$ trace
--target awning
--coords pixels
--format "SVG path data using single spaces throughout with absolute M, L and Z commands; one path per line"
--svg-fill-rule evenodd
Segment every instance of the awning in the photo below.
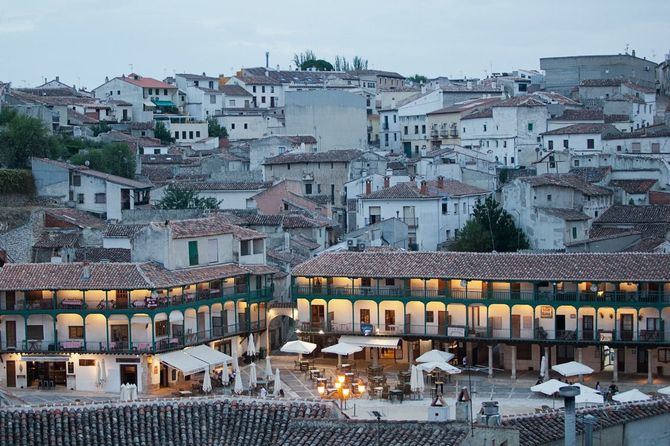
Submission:
M 183 313 L 180 312 L 175 310 L 170 313 L 169 318 L 170 322 L 180 322 L 184 320 L 184 318 Z
M 154 104 L 159 107 L 175 107 L 175 105 L 172 101 L 166 100 L 152 100 L 153 104 Z
M 232 362 L 232 357 L 210 347 L 206 345 L 201 345 L 194 347 L 186 348 L 182 351 L 187 354 L 207 363 L 213 367 L 219 366 L 228 363 Z
M 182 350 L 161 354 L 160 357 L 160 361 L 170 367 L 181 371 L 184 375 L 188 375 L 204 371 L 204 370 L 210 368 L 208 363 L 186 353 Z
M 69 355 L 22 355 L 21 358 L 22 361 L 31 362 L 66 362 L 70 360 Z
M 143 104 L 146 107 L 155 108 L 155 104 L 151 101 L 144 101 Z
M 340 337 L 338 342 L 355 345 L 362 347 L 381 348 L 397 348 L 400 340 L 400 338 L 396 337 L 368 336 L 349 336 L 345 335 Z

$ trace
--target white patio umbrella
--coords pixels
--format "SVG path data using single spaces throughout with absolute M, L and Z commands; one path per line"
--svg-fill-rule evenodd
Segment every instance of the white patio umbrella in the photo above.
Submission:
M 362 349 L 362 347 L 356 345 L 345 343 L 337 343 L 321 350 L 322 352 L 327 353 L 334 354 L 338 355 L 338 366 L 341 366 L 342 357 L 350 354 L 360 352 Z
M 129 397 L 130 401 L 134 401 L 137 400 L 138 397 L 137 386 L 136 384 L 132 384 L 131 386 L 130 384 L 130 393 Z
M 416 365 L 412 365 L 411 367 L 410 382 L 410 387 L 412 392 L 416 392 L 419 391 L 418 374 L 422 372 L 418 370 Z
M 547 360 L 546 356 L 542 356 L 540 368 L 540 376 L 544 379 L 548 378 Z
M 619 402 L 623 402 L 644 401 L 652 399 L 650 396 L 642 392 L 637 389 L 633 389 L 628 391 L 616 394 L 611 398 L 615 401 Z
M 233 338 L 231 352 L 232 354 L 233 362 L 232 366 L 234 371 L 235 370 L 238 374 L 239 372 L 239 358 L 237 344 L 238 344 L 236 340 L 234 339 Z
M 424 375 L 421 369 L 417 365 L 417 386 L 419 390 L 419 392 L 423 392 L 425 388 L 425 382 Z
M 212 388 L 211 378 L 209 368 L 208 368 L 206 369 L 205 369 L 202 387 L 203 392 L 207 393 L 211 392 Z
M 238 370 L 235 375 L 234 388 L 234 393 L 238 394 L 242 394 L 244 391 L 244 387 L 242 381 L 241 372 L 240 374 Z
M 295 353 L 299 355 L 299 359 L 302 359 L 302 355 L 311 353 L 317 346 L 316 344 L 299 340 L 290 341 L 283 345 L 280 350 L 286 353 Z
M 254 389 L 257 385 L 257 373 L 256 364 L 252 362 L 250 365 L 249 372 L 249 387 Z
M 98 386 L 101 386 L 103 382 L 102 379 L 102 369 L 101 360 L 98 360 L 97 363 L 97 382 Z
M 266 356 L 265 373 L 265 377 L 268 381 L 273 377 L 273 373 L 271 364 L 271 360 L 269 356 Z
M 555 365 L 551 369 L 567 377 L 581 375 L 588 375 L 593 373 L 595 371 L 593 369 L 579 362 L 575 361 L 571 361 L 566 363 Z
M 252 334 L 248 336 L 247 355 L 251 357 L 252 357 L 256 355 L 256 349 L 254 341 L 253 334 Z
M 587 386 L 579 383 L 573 385 L 580 388 L 580 394 L 576 396 L 575 401 L 578 404 L 604 404 L 604 397 L 599 392 L 592 388 Z
M 128 401 L 129 397 L 128 388 L 126 384 L 121 384 L 120 389 L 120 401 L 124 402 L 127 401 Z
M 664 395 L 670 395 L 670 386 L 668 386 L 663 388 L 662 388 L 657 391 L 657 393 Z
M 567 386 L 567 384 L 561 381 L 555 379 L 551 379 L 540 384 L 535 385 L 530 388 L 532 392 L 539 392 L 549 396 L 551 396 L 558 392 L 561 387 Z
M 228 364 L 224 361 L 221 376 L 221 380 L 223 385 L 228 385 L 230 380 L 229 377 Z
M 450 374 L 457 374 L 461 373 L 461 369 L 451 365 L 446 362 L 442 361 L 438 361 L 434 362 L 429 362 L 417 365 L 419 369 L 424 371 L 431 372 L 436 369 L 442 370 L 444 372 Z
M 278 369 L 277 367 L 275 372 L 274 379 L 274 386 L 273 395 L 275 396 L 279 396 L 279 393 L 282 385 L 281 380 L 279 367 Z
M 433 349 L 433 350 L 427 352 L 419 356 L 415 361 L 421 363 L 434 362 L 438 362 L 442 361 L 447 362 L 451 361 L 455 356 L 453 353 Z

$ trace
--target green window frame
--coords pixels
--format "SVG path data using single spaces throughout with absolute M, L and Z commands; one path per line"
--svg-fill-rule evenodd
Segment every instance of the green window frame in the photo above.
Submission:
M 188 242 L 189 254 L 189 264 L 190 266 L 197 265 L 199 264 L 198 249 L 198 242 L 196 241 L 190 241 Z

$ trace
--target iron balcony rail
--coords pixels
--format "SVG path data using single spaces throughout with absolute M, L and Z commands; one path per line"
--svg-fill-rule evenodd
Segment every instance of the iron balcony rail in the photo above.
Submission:
M 432 289 L 411 289 L 392 287 L 379 288 L 374 287 L 314 286 L 292 286 L 292 294 L 296 297 L 345 296 L 354 298 L 358 297 L 421 298 L 438 298 L 460 300 L 491 301 L 518 301 L 531 303 L 552 302 L 617 303 L 627 304 L 634 303 L 670 303 L 670 293 L 644 291 L 638 292 L 541 292 L 487 291 Z

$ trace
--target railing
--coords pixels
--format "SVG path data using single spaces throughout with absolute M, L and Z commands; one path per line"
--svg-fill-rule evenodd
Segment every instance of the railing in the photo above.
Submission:
M 554 293 L 541 291 L 533 292 L 495 291 L 477 290 L 415 289 L 410 290 L 397 287 L 361 287 L 305 286 L 301 285 L 292 287 L 293 294 L 297 296 L 336 296 L 394 297 L 398 298 L 409 297 L 424 298 L 437 297 L 446 299 L 465 300 L 498 301 L 520 301 L 540 303 L 553 302 L 563 303 L 568 302 L 600 303 L 607 304 L 619 303 L 623 304 L 638 303 L 670 303 L 670 293 L 654 292 L 643 292 L 637 293 L 625 292 L 583 293 L 558 291 Z

